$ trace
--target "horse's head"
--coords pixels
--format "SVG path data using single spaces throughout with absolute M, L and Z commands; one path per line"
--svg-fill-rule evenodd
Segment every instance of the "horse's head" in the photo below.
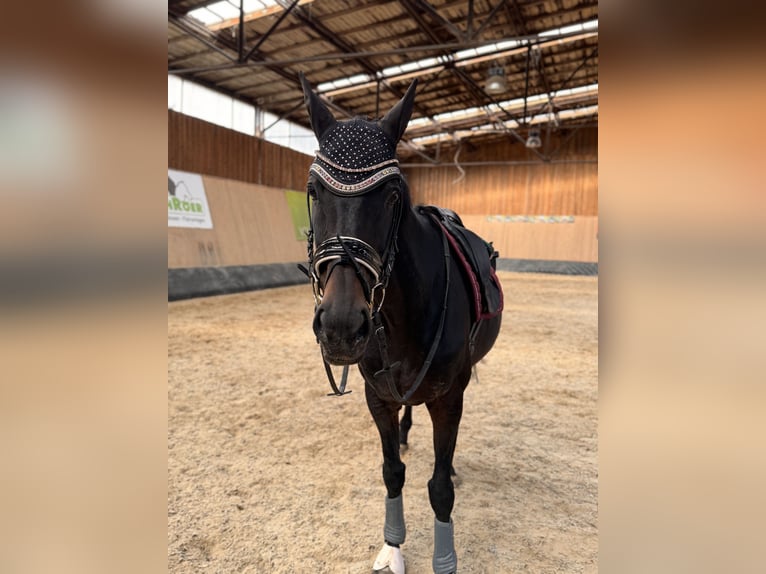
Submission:
M 416 83 L 412 84 L 405 95 L 382 120 L 373 122 L 358 118 L 346 121 L 338 121 L 311 88 L 305 78 L 301 77 L 311 124 L 319 143 L 316 157 L 310 168 L 308 187 L 311 203 L 311 221 L 310 270 L 317 304 L 313 327 L 326 361 L 335 364 L 352 364 L 361 359 L 371 334 L 371 312 L 381 302 L 396 251 L 397 232 L 405 198 L 404 186 L 395 153 L 397 144 L 405 130 L 412 112 Z

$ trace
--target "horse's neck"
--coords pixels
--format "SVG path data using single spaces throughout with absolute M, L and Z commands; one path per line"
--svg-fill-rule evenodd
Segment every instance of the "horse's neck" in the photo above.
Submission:
M 399 252 L 396 259 L 389 284 L 387 300 L 390 304 L 384 306 L 384 311 L 396 309 L 395 313 L 402 316 L 392 316 L 394 312 L 388 313 L 391 322 L 418 324 L 440 313 L 442 305 L 444 274 L 444 256 L 442 244 L 438 231 L 426 217 L 417 213 L 415 209 L 409 209 L 402 221 L 398 240 Z

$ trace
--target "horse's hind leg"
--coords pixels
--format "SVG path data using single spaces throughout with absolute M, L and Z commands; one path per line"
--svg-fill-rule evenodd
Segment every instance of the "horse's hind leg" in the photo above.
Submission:
M 379 399 L 369 385 L 365 385 L 365 392 L 368 406 L 380 434 L 383 456 L 383 477 L 387 492 L 385 503 L 384 543 L 373 565 L 373 572 L 391 572 L 395 574 L 404 574 L 404 563 L 400 546 L 405 541 L 406 531 L 403 509 L 402 489 L 405 481 L 405 464 L 400 460 L 399 445 L 399 436 L 398 405 L 385 403 Z
M 408 445 L 408 434 L 412 424 L 412 406 L 408 405 L 405 408 L 399 424 L 399 437 L 400 449 L 403 453 Z
M 454 486 L 451 478 L 452 464 L 463 406 L 463 389 L 456 383 L 451 391 L 443 397 L 427 405 L 432 419 L 435 460 L 433 474 L 428 484 L 430 502 L 435 514 L 434 535 L 433 569 L 436 574 L 447 574 L 455 572 L 457 568 L 457 557 L 454 547 L 454 533 L 451 515 L 454 504 Z

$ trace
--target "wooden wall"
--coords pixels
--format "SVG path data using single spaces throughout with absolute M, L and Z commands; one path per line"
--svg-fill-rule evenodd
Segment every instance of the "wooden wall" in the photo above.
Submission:
M 553 163 L 542 163 L 520 143 L 507 138 L 482 147 L 464 146 L 459 157 L 460 162 L 516 162 L 512 165 L 465 166 L 465 178 L 456 182 L 460 172 L 451 164 L 433 168 L 407 165 L 404 169 L 415 203 L 436 204 L 456 210 L 467 225 L 495 244 L 503 257 L 597 262 L 598 194 L 597 133 L 596 128 L 584 128 L 563 137 L 546 142 L 548 152 L 561 146 Z M 170 168 L 204 174 L 215 230 L 168 229 L 168 266 L 175 267 L 302 261 L 305 257 L 305 244 L 296 240 L 283 190 L 304 190 L 311 157 L 274 144 L 174 112 L 168 111 L 168 163 Z M 503 222 L 487 217 L 493 215 L 574 215 L 575 223 L 537 223 Z M 454 150 L 442 154 L 442 161 L 452 161 Z
M 513 222 L 506 222 L 482 215 L 466 215 L 461 217 L 465 225 L 488 241 L 492 241 L 501 258 L 554 260 L 563 261 L 598 262 L 598 218 L 591 216 L 575 216 L 573 223 Z
M 464 166 L 465 177 L 457 182 L 460 173 L 454 164 L 438 167 L 406 167 L 405 171 L 414 200 L 419 203 L 434 204 L 452 209 L 462 214 L 545 215 L 578 215 L 597 216 L 598 209 L 597 130 L 588 128 L 574 133 L 554 159 L 562 163 L 543 163 L 520 143 L 507 139 L 478 148 L 461 150 L 459 162 L 529 162 L 512 165 Z M 442 154 L 442 161 L 451 161 L 454 156 L 451 149 L 449 154 Z M 550 142 L 551 149 L 556 149 L 560 141 Z
M 168 227 L 168 268 L 242 265 L 305 260 L 305 242 L 296 239 L 292 220 L 284 194 L 285 190 L 304 191 L 311 157 L 262 140 L 169 110 L 168 115 L 168 168 L 202 174 L 214 226 L 212 230 Z
M 312 157 L 278 145 L 169 110 L 168 115 L 168 168 L 274 187 L 297 190 L 305 190 L 308 171 Z
M 209 176 L 203 176 L 205 191 L 213 222 L 213 230 L 168 227 L 168 268 L 242 265 L 302 261 L 306 258 L 306 242 L 297 239 L 284 190 Z
M 465 224 L 495 245 L 502 257 L 513 258 L 598 262 L 598 194 L 597 133 L 596 128 L 584 128 L 561 138 L 555 137 L 547 143 L 547 152 L 561 148 L 555 157 L 556 162 L 543 163 L 521 143 L 507 138 L 485 146 L 460 149 L 459 162 L 495 162 L 496 165 L 464 166 L 465 176 L 457 182 L 461 172 L 453 164 L 438 167 L 414 166 L 404 167 L 414 202 L 438 205 L 452 209 L 460 214 Z M 487 217 L 494 215 L 558 215 L 576 216 L 574 223 L 543 223 L 505 222 Z M 451 161 L 456 151 L 453 147 L 442 154 L 442 161 Z

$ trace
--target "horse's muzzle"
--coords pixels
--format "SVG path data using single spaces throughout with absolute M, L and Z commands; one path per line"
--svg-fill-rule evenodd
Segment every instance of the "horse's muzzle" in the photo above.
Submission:
M 341 315 L 324 308 L 324 304 L 317 309 L 313 324 L 313 330 L 322 349 L 324 358 L 328 363 L 336 365 L 344 365 L 357 363 L 361 358 L 365 350 L 371 331 L 371 320 L 366 310 L 359 310 Z

